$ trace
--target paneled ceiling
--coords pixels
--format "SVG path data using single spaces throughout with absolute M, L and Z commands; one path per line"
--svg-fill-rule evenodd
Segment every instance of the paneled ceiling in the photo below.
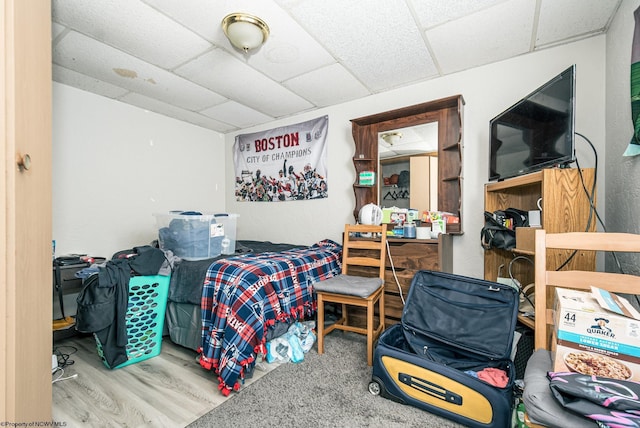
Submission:
M 223 133 L 254 126 L 299 113 L 337 104 L 550 47 L 605 33 L 622 0 L 252 0 L 52 0 L 53 80 L 71 86 Z M 261 48 L 248 55 L 233 48 L 222 32 L 221 20 L 231 12 L 245 12 L 261 17 L 270 27 L 270 36 Z

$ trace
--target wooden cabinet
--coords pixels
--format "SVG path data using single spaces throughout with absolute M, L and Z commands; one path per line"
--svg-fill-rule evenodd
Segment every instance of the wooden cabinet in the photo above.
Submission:
M 388 238 L 390 258 L 387 254 L 387 268 L 385 276 L 385 321 L 388 326 L 400 322 L 404 305 L 400 293 L 400 289 L 405 300 L 413 278 L 418 270 L 432 270 L 452 273 L 453 269 L 452 254 L 452 235 L 448 234 L 438 236 L 438 239 L 428 239 L 430 240 L 393 238 Z
M 510 207 L 528 211 L 537 209 L 539 199 L 542 210 L 541 215 L 541 226 L 549 232 L 596 231 L 596 217 L 591 207 L 595 207 L 596 199 L 594 184 L 594 169 L 552 168 L 498 182 L 485 184 L 485 211 L 503 210 Z M 535 255 L 529 240 L 516 240 L 516 249 L 509 251 L 498 249 L 484 250 L 484 279 L 496 281 L 500 269 L 502 277 L 509 277 L 509 265 L 513 260 L 511 274 L 521 283 L 523 287 L 534 282 L 533 262 Z M 564 269 L 595 270 L 595 254 L 581 253 L 573 256 L 569 251 L 554 250 L 547 253 L 547 267 L 550 271 L 564 265 Z M 594 195 L 587 195 L 585 188 L 591 193 L 592 187 Z
M 385 292 L 384 301 L 385 313 L 385 324 L 390 325 L 400 322 L 404 305 L 402 300 L 407 298 L 412 279 L 418 270 L 430 270 L 447 272 L 451 273 L 453 268 L 452 257 L 452 242 L 453 236 L 449 234 L 439 235 L 438 239 L 420 239 L 388 238 L 390 257 L 387 253 L 385 280 L 384 288 Z M 350 322 L 358 326 L 366 326 L 366 311 L 354 307 L 349 310 Z M 357 269 L 353 269 L 354 274 L 358 274 Z

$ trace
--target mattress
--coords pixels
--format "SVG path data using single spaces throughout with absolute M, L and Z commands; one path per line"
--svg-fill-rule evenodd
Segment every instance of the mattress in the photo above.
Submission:
M 218 260 L 231 257 L 225 254 L 218 257 L 195 261 L 181 260 L 175 263 L 172 274 L 168 298 L 165 323 L 165 331 L 173 342 L 181 346 L 197 351 L 202 343 L 201 299 L 203 286 L 208 268 Z M 269 241 L 239 240 L 236 244 L 236 252 L 233 256 L 247 254 L 257 254 L 267 252 L 276 252 L 298 248 L 303 248 L 307 246 L 284 243 L 274 243 Z M 286 331 L 286 325 L 283 329 L 275 328 L 269 329 L 269 339 Z

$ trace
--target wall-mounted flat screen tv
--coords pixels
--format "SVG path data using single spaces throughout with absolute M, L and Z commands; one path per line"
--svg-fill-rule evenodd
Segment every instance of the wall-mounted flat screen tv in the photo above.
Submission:
M 495 117 L 490 122 L 490 144 L 489 181 L 501 180 L 525 174 L 549 167 L 565 167 L 575 161 L 575 143 L 574 139 L 575 127 L 575 65 L 573 65 Z

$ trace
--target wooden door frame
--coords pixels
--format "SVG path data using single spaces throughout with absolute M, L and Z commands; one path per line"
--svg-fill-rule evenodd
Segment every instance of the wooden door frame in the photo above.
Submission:
M 5 196 L 0 198 L 0 270 L 2 277 L 0 288 L 0 395 L 0 421 L 11 423 L 34 423 L 51 421 L 52 385 L 50 376 L 52 348 L 51 259 L 51 233 L 52 229 L 51 178 L 52 85 L 51 80 L 51 2 L 47 0 L 2 0 L 0 14 L 0 45 L 4 47 L 4 55 L 0 63 L 0 93 L 4 102 L 0 105 L 0 125 L 2 140 L 1 160 L 3 167 L 0 182 Z M 19 167 L 19 161 L 29 154 L 31 161 L 27 168 Z

